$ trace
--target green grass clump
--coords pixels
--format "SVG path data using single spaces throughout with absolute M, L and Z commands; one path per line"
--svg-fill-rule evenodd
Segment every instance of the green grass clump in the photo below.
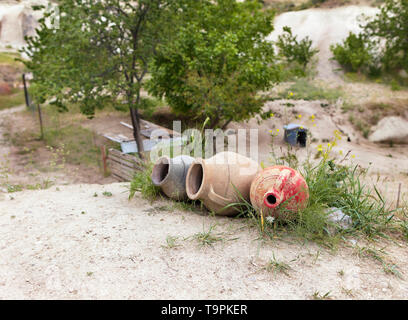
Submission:
M 223 238 L 219 236 L 220 235 L 214 233 L 216 226 L 214 223 L 213 226 L 212 224 L 206 232 L 204 229 L 204 225 L 203 227 L 203 231 L 197 233 L 193 235 L 193 238 L 197 241 L 199 245 L 203 247 L 206 246 L 213 246 L 213 244 L 219 241 L 223 241 Z
M 297 100 L 326 100 L 330 102 L 334 102 L 343 95 L 343 94 L 340 88 L 333 89 L 329 88 L 325 88 L 316 85 L 306 79 L 303 78 L 298 80 L 287 89 L 280 93 L 278 97 L 285 99 L 289 98 Z
M 0 95 L 0 110 L 22 105 L 26 102 L 25 101 L 24 91 L 20 89 L 12 89 L 12 91 L 10 95 Z
M 134 176 L 130 184 L 129 193 L 129 199 L 133 198 L 136 192 L 140 192 L 143 198 L 145 198 L 151 201 L 155 200 L 159 196 L 160 192 L 160 188 L 154 185 L 151 179 L 151 175 L 154 164 L 150 162 L 145 163 L 142 171 L 137 171 Z
M 239 216 L 246 216 L 255 224 L 262 235 L 271 238 L 282 232 L 289 233 L 327 246 L 332 247 L 342 238 L 348 234 L 361 234 L 370 238 L 387 237 L 392 233 L 398 232 L 402 234 L 404 230 L 400 222 L 394 216 L 394 211 L 387 206 L 384 199 L 375 186 L 371 188 L 363 182 L 367 171 L 359 166 L 336 163 L 335 159 L 330 159 L 331 147 L 318 152 L 324 156 L 318 162 L 312 161 L 310 156 L 303 162 L 297 161 L 296 154 L 290 152 L 282 157 L 275 159 L 275 164 L 289 166 L 299 171 L 306 180 L 309 190 L 309 199 L 307 207 L 299 212 L 295 220 L 287 220 L 264 217 L 255 211 L 252 205 L 240 196 L 240 201 L 229 206 L 236 206 L 240 212 Z M 353 223 L 349 229 L 342 229 L 334 223 L 328 221 L 328 215 L 332 207 L 338 208 L 345 214 L 351 217 Z
M 273 256 L 267 264 L 266 263 L 265 269 L 266 271 L 275 273 L 282 273 L 288 276 L 289 276 L 289 273 L 288 272 L 292 269 L 288 263 L 282 261 L 278 261 L 273 253 Z

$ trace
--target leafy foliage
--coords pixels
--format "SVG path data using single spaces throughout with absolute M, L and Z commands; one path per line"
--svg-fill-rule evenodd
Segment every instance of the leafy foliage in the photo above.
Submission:
M 140 94 L 144 78 L 148 71 L 149 60 L 153 54 L 158 42 L 169 37 L 167 23 L 171 23 L 174 14 L 173 5 L 174 1 L 156 0 L 141 0 L 136 2 L 129 0 L 107 0 L 103 1 L 85 0 L 64 0 L 59 2 L 59 18 L 58 25 L 50 23 L 55 17 L 56 12 L 50 11 L 44 14 L 37 32 L 37 36 L 27 38 L 27 47 L 23 50 L 31 59 L 24 64 L 34 73 L 33 93 L 39 103 L 43 103 L 48 99 L 53 98 L 52 104 L 61 111 L 67 111 L 67 101 L 80 104 L 81 112 L 92 118 L 97 109 L 109 103 L 117 104 L 120 109 L 123 104 L 129 106 L 136 141 L 140 151 L 139 122 L 138 109 L 146 106 Z M 44 8 L 38 5 L 39 10 Z
M 341 44 L 331 45 L 331 51 L 333 52 L 334 58 L 346 71 L 356 72 L 373 73 L 375 72 L 376 67 L 373 65 L 374 61 L 373 44 L 369 41 L 365 35 L 361 34 L 357 35 L 351 32 L 350 32 L 347 38 Z
M 262 105 L 262 100 L 257 95 L 257 91 L 270 88 L 273 82 L 277 80 L 278 71 L 274 64 L 274 56 L 272 44 L 264 39 L 273 29 L 272 23 L 273 13 L 267 10 L 262 12 L 262 5 L 257 1 L 238 2 L 234 0 L 222 0 L 214 1 L 205 0 L 186 3 L 184 18 L 175 35 L 174 41 L 166 46 L 160 46 L 157 55 L 154 60 L 150 85 L 150 92 L 159 97 L 164 97 L 176 113 L 189 113 L 193 116 L 200 119 L 211 118 L 210 127 L 225 126 L 231 121 L 238 121 L 247 119 L 259 111 Z
M 363 29 L 361 33 L 357 35 L 352 33 L 340 44 L 331 47 L 334 57 L 346 70 L 359 72 L 363 72 L 370 75 L 377 75 L 381 72 L 392 73 L 396 74 L 403 70 L 408 73 L 408 2 L 405 0 L 386 0 L 380 11 L 375 18 L 366 21 L 362 27 Z
M 306 76 L 306 67 L 311 61 L 314 56 L 318 53 L 319 49 L 312 49 L 312 40 L 308 37 L 305 38 L 299 41 L 297 40 L 297 36 L 294 36 L 290 27 L 285 26 L 283 29 L 283 34 L 280 35 L 276 44 L 279 49 L 279 54 L 290 67 L 291 71 L 294 75 L 301 76 Z

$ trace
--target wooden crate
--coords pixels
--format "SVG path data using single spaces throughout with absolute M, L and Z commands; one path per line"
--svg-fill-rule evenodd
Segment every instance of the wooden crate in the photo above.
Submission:
M 108 152 L 107 158 L 106 159 L 107 165 L 111 174 L 120 181 L 131 181 L 136 171 L 144 170 L 142 160 L 134 156 L 127 154 L 122 153 L 118 150 L 111 148 Z

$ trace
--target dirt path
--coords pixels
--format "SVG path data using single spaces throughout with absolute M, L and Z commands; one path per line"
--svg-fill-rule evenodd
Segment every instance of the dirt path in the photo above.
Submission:
M 12 195 L 5 195 L 0 204 L 0 298 L 23 299 L 77 299 L 81 298 L 100 299 L 105 298 L 148 299 L 307 299 L 328 293 L 331 298 L 388 299 L 406 299 L 408 295 L 408 283 L 383 271 L 381 265 L 368 259 L 359 258 L 356 254 L 356 248 L 341 248 L 337 253 L 332 253 L 313 244 L 301 244 L 293 239 L 278 239 L 272 242 L 260 242 L 256 229 L 251 229 L 244 220 L 203 216 L 196 213 L 179 211 L 166 201 L 157 202 L 151 205 L 137 195 L 133 201 L 127 200 L 126 183 L 107 185 L 77 185 L 54 187 L 48 190 L 19 192 Z M 408 251 L 406 245 L 399 248 L 396 244 L 382 243 L 404 277 L 408 266 Z M 200 247 L 193 235 L 208 229 L 211 224 L 217 224 L 214 233 L 223 240 L 215 242 L 213 247 Z M 287 263 L 291 268 L 286 274 L 263 269 L 274 255 L 277 261 Z M 178 237 L 177 247 L 169 248 L 166 241 L 167 236 Z M 104 191 L 111 192 L 112 196 L 102 195 Z

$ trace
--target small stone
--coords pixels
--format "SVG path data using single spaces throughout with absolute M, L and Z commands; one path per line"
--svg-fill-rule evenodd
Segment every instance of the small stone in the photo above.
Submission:
M 332 222 L 336 224 L 343 229 L 347 229 L 352 227 L 352 221 L 351 217 L 343 213 L 342 210 L 334 207 L 333 207 L 329 209 L 330 213 L 328 215 L 328 221 Z

